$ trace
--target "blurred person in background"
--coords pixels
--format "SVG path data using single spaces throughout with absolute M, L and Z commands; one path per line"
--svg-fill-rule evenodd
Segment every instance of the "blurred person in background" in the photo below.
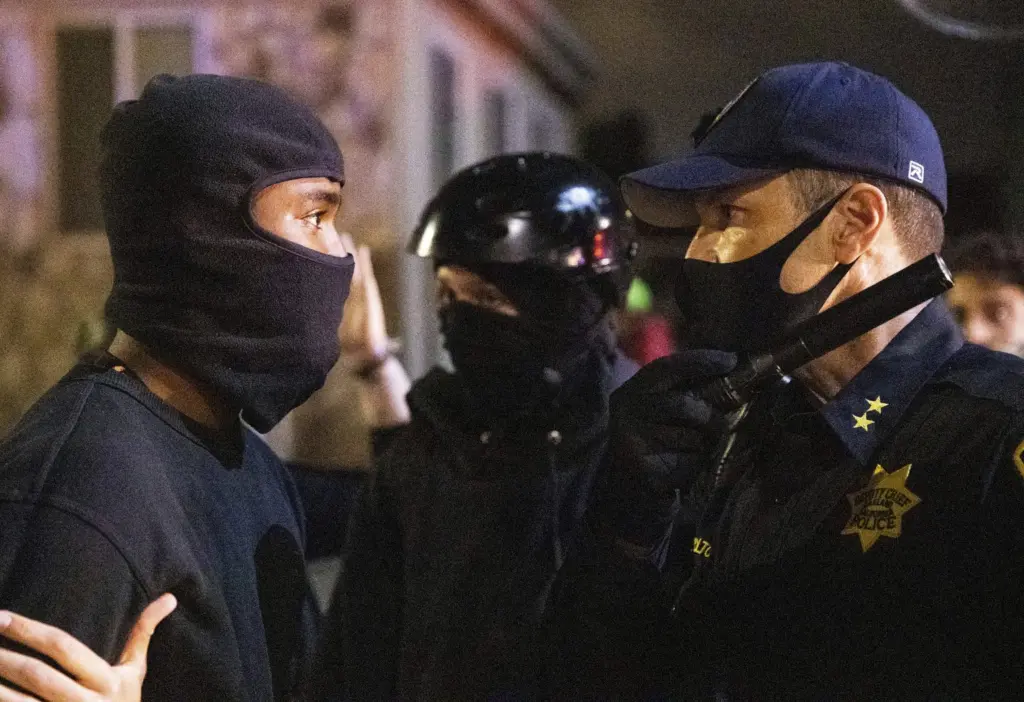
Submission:
M 991 231 L 981 231 L 965 235 L 954 241 L 944 255 L 954 275 L 955 286 L 947 295 L 947 301 L 968 341 L 985 346 L 993 350 L 1024 356 L 1024 238 L 1010 234 Z
M 627 292 L 624 308 L 617 318 L 618 335 L 623 352 L 631 359 L 642 366 L 657 359 L 671 354 L 676 349 L 671 322 L 654 309 L 654 296 L 649 285 L 641 277 L 635 277 L 631 282 Z

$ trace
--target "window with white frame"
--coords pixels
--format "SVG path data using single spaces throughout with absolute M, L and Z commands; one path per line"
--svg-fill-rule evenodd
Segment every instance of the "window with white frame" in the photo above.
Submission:
M 538 111 L 531 115 L 529 124 L 530 134 L 530 145 L 532 149 L 540 151 L 555 150 L 552 146 L 552 131 L 548 115 L 543 111 Z
M 566 141 L 566 126 L 557 109 L 552 105 L 551 101 L 534 98 L 529 108 L 529 144 L 531 149 L 543 151 L 564 152 L 569 146 Z
M 485 92 L 483 102 L 485 117 L 485 147 L 488 155 L 495 155 L 508 151 L 510 147 L 509 130 L 509 101 L 505 91 L 498 89 L 490 89 Z
M 430 114 L 431 132 L 431 178 L 434 189 L 439 188 L 452 174 L 456 160 L 456 69 L 454 59 L 450 53 L 439 47 L 433 47 L 430 52 L 430 76 L 432 101 Z
M 107 16 L 76 18 L 59 27 L 56 36 L 56 56 L 58 189 L 57 196 L 59 229 L 68 232 L 96 231 L 103 228 L 97 181 L 100 131 L 115 103 L 138 96 L 147 80 L 160 73 L 183 74 L 196 70 L 196 24 L 187 12 L 154 17 L 123 11 Z

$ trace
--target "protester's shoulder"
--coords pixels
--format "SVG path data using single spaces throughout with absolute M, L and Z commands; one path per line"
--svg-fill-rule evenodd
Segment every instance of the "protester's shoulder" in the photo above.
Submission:
M 23 468 L 35 471 L 41 470 L 52 464 L 68 444 L 82 422 L 89 417 L 91 407 L 96 401 L 94 394 L 97 386 L 91 380 L 65 377 L 48 391 L 32 405 L 0 443 L 0 484 L 11 481 Z
M 419 472 L 427 463 L 426 458 L 431 448 L 438 440 L 435 426 L 420 414 L 414 412 L 409 423 L 375 432 L 373 437 L 374 453 L 373 459 L 374 471 L 380 481 L 396 482 Z
M 433 414 L 439 408 L 450 408 L 456 404 L 461 392 L 461 387 L 457 378 L 454 374 L 440 367 L 433 367 L 425 375 L 414 382 L 408 394 L 410 408 L 414 416 L 419 415 L 423 417 Z
M 132 554 L 140 550 L 144 523 L 159 515 L 164 501 L 157 483 L 139 479 L 139 472 L 147 470 L 146 438 L 138 431 L 141 419 L 122 393 L 90 376 L 67 376 L 47 392 L 28 411 L 0 445 L 0 518 L 5 524 L 1 540 L 11 549 L 23 540 L 53 553 L 59 549 L 65 566 L 71 568 L 77 552 L 113 568 L 115 563 L 137 574 Z
M 1024 412 L 1024 359 L 1008 354 L 994 351 L 968 342 L 947 361 L 933 379 L 934 385 L 955 387 L 964 397 L 996 402 L 1012 413 Z
M 244 430 L 246 449 L 246 464 L 257 466 L 262 470 L 268 471 L 278 475 L 290 475 L 292 471 L 289 471 L 285 461 L 277 454 L 267 437 L 246 426 Z
M 407 397 L 412 420 L 394 433 L 390 447 L 416 445 L 425 447 L 425 443 L 445 437 L 451 433 L 462 433 L 464 423 L 469 415 L 466 405 L 463 387 L 455 375 L 442 368 L 435 367 L 414 383 Z
M 374 438 L 374 464 L 376 476 L 374 483 L 405 484 L 434 474 L 439 453 L 447 454 L 460 439 L 463 432 L 459 425 L 467 416 L 461 401 L 461 387 L 454 375 L 440 368 L 434 368 L 414 384 L 408 396 L 411 418 L 409 423 L 377 433 Z
M 0 444 L 0 492 L 9 493 L 13 491 L 28 494 L 46 492 L 75 491 L 75 486 L 108 479 L 111 485 L 127 482 L 137 471 L 149 471 L 170 460 L 161 449 L 161 439 L 166 440 L 167 428 L 139 399 L 115 384 L 104 382 L 102 374 L 70 373 L 35 403 Z

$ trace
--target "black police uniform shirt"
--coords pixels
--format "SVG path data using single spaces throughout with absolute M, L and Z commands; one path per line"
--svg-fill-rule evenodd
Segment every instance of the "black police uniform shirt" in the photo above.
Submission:
M 702 515 L 688 545 L 694 568 L 676 603 L 675 616 L 687 633 L 673 664 L 689 682 L 728 699 L 1005 699 L 1022 695 L 1024 642 L 1024 364 L 1019 359 L 965 343 L 942 301 L 933 301 L 829 403 L 814 410 L 796 381 L 758 398 L 739 425 L 717 489 L 710 478 L 695 488 L 690 509 Z
M 83 361 L 33 406 L 0 447 L 0 606 L 63 628 L 108 660 L 115 662 L 141 609 L 163 592 L 174 592 L 179 603 L 175 612 L 161 624 L 152 641 L 143 698 L 148 701 L 259 701 L 288 698 L 313 642 L 315 624 L 300 545 L 304 539 L 298 495 L 287 472 L 265 443 L 247 428 L 237 443 L 207 438 L 126 371 Z

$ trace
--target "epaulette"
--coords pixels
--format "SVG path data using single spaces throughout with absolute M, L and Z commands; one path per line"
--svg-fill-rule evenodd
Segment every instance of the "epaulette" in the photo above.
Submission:
M 996 401 L 1013 410 L 1024 410 L 1024 359 L 1005 353 L 993 351 L 978 345 L 965 343 L 940 369 L 932 379 L 931 383 L 946 383 L 953 384 L 972 396 Z

